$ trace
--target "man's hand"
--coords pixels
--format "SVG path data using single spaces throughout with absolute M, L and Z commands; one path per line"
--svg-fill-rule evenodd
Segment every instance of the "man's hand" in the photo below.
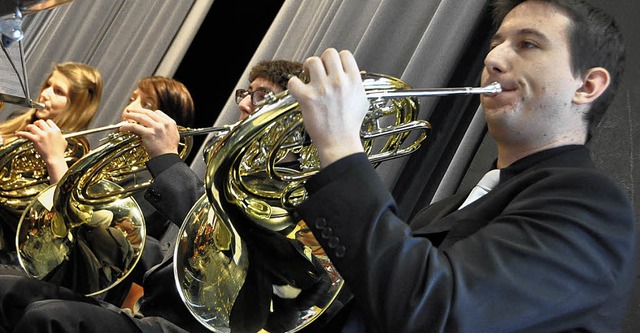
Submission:
M 363 151 L 360 132 L 363 120 L 369 108 L 369 104 L 364 89 L 361 75 L 353 55 L 348 51 L 342 51 L 338 53 L 335 49 L 331 48 L 325 51 L 321 57 L 309 57 L 304 64 L 304 69 L 309 75 L 309 82 L 305 84 L 298 77 L 292 77 L 288 83 L 289 92 L 295 97 L 300 106 L 305 128 L 318 150 L 321 164 L 324 168 L 339 159 L 355 153 Z

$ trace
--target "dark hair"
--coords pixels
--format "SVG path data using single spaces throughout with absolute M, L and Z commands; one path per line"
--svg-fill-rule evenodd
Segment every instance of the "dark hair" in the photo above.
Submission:
M 291 76 L 298 76 L 302 71 L 303 64 L 300 62 L 285 60 L 266 60 L 258 63 L 252 67 L 249 76 L 249 82 L 253 81 L 257 78 L 264 78 L 276 84 L 286 91 L 288 81 Z
M 139 80 L 138 87 L 143 93 L 153 99 L 158 104 L 153 106 L 153 109 L 159 109 L 175 120 L 178 125 L 186 127 L 193 126 L 195 115 L 194 103 L 189 91 L 183 83 L 171 78 L 160 76 L 150 76 Z
M 575 74 L 583 75 L 589 68 L 602 67 L 608 71 L 611 77 L 611 82 L 609 86 L 601 96 L 595 100 L 586 116 L 589 128 L 587 141 L 591 138 L 593 131 L 614 99 L 624 72 L 625 60 L 625 47 L 623 37 L 619 27 L 611 16 L 599 9 L 594 7 L 583 0 L 535 0 L 553 4 L 564 10 L 572 21 L 568 31 L 569 35 L 570 50 L 572 69 Z M 508 13 L 518 5 L 529 0 L 493 0 L 493 12 L 494 24 L 496 29 Z

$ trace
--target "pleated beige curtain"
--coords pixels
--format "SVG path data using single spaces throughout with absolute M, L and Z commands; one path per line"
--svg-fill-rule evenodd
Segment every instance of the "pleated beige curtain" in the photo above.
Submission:
M 445 87 L 461 54 L 466 51 L 470 36 L 486 5 L 487 0 L 462 1 L 455 0 L 286 0 L 240 78 L 229 78 L 237 81 L 236 87 L 246 87 L 249 67 L 261 60 L 278 58 L 303 61 L 307 56 L 320 55 L 326 48 L 347 49 L 353 52 L 362 70 L 395 76 L 415 87 Z M 154 74 L 172 76 L 214 0 L 75 0 L 50 10 L 26 16 L 24 24 L 26 64 L 32 96 L 53 64 L 60 61 L 81 61 L 97 67 L 105 77 L 104 97 L 97 115 L 91 126 L 98 127 L 116 123 L 132 89 L 139 78 Z M 384 163 L 377 168 L 385 182 L 392 188 L 407 159 L 403 158 Z M 237 112 L 230 90 L 228 100 L 214 125 L 230 124 L 236 122 Z M 420 98 L 421 105 L 420 118 L 428 120 L 438 98 Z M 204 175 L 205 167 L 200 146 L 200 150 L 192 163 L 192 168 L 200 175 Z M 472 128 L 468 140 L 474 141 L 481 140 Z M 89 135 L 92 145 L 105 134 Z M 472 152 L 466 152 L 462 148 L 459 159 L 467 159 Z M 233 32 L 233 23 L 230 29 L 219 33 Z M 476 128 L 484 126 L 480 118 Z M 460 177 L 461 171 L 450 176 Z
M 487 0 L 468 1 L 448 0 L 330 0 L 314 1 L 287 0 L 284 4 L 237 84 L 237 88 L 246 87 L 249 68 L 256 62 L 266 59 L 277 59 L 304 60 L 307 56 L 320 55 L 327 47 L 353 51 L 361 70 L 390 75 L 401 79 L 415 87 L 445 87 L 460 54 L 464 52 L 470 35 L 481 15 Z M 383 163 L 377 169 L 388 186 L 393 186 L 405 162 L 404 158 Z M 238 116 L 231 95 L 215 125 L 233 124 Z M 420 118 L 427 120 L 438 98 L 420 98 L 421 105 Z M 202 175 L 206 167 L 200 151 L 192 163 L 192 168 Z M 470 140 L 480 140 L 479 134 L 471 135 Z M 473 152 L 460 152 L 468 158 Z M 476 126 L 485 126 L 480 119 Z
M 77 61 L 86 63 L 99 69 L 104 79 L 103 100 L 90 127 L 97 127 L 116 123 L 124 106 L 128 103 L 128 98 L 138 79 L 155 74 L 172 76 L 206 14 L 213 0 L 161 0 L 74 0 L 49 10 L 24 16 L 23 28 L 25 35 L 23 41 L 28 81 L 32 98 L 36 98 L 41 82 L 51 69 L 53 64 L 64 61 Z M 87 136 L 93 146 L 105 133 Z

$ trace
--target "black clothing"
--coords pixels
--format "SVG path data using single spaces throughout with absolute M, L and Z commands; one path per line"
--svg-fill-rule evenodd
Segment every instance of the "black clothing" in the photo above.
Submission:
M 458 194 L 425 207 L 408 225 L 397 217 L 395 202 L 364 154 L 355 154 L 332 164 L 307 181 L 306 188 L 311 196 L 296 209 L 317 238 L 353 293 L 351 317 L 344 326 L 344 332 L 390 332 L 549 332 L 580 330 L 596 332 L 619 332 L 635 280 L 636 229 L 632 207 L 626 195 L 612 179 L 596 169 L 585 146 L 566 146 L 535 153 L 502 170 L 499 184 L 483 197 L 458 211 L 468 192 Z

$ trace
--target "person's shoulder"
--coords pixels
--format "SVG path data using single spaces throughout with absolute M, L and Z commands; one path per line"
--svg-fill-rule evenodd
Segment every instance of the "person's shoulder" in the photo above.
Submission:
M 539 176 L 537 185 L 555 189 L 560 194 L 564 192 L 566 196 L 573 195 L 578 196 L 590 201 L 594 201 L 616 206 L 620 209 L 632 212 L 633 210 L 627 191 L 608 173 L 595 167 L 582 167 L 573 166 L 569 167 L 557 167 L 543 168 L 536 171 Z

